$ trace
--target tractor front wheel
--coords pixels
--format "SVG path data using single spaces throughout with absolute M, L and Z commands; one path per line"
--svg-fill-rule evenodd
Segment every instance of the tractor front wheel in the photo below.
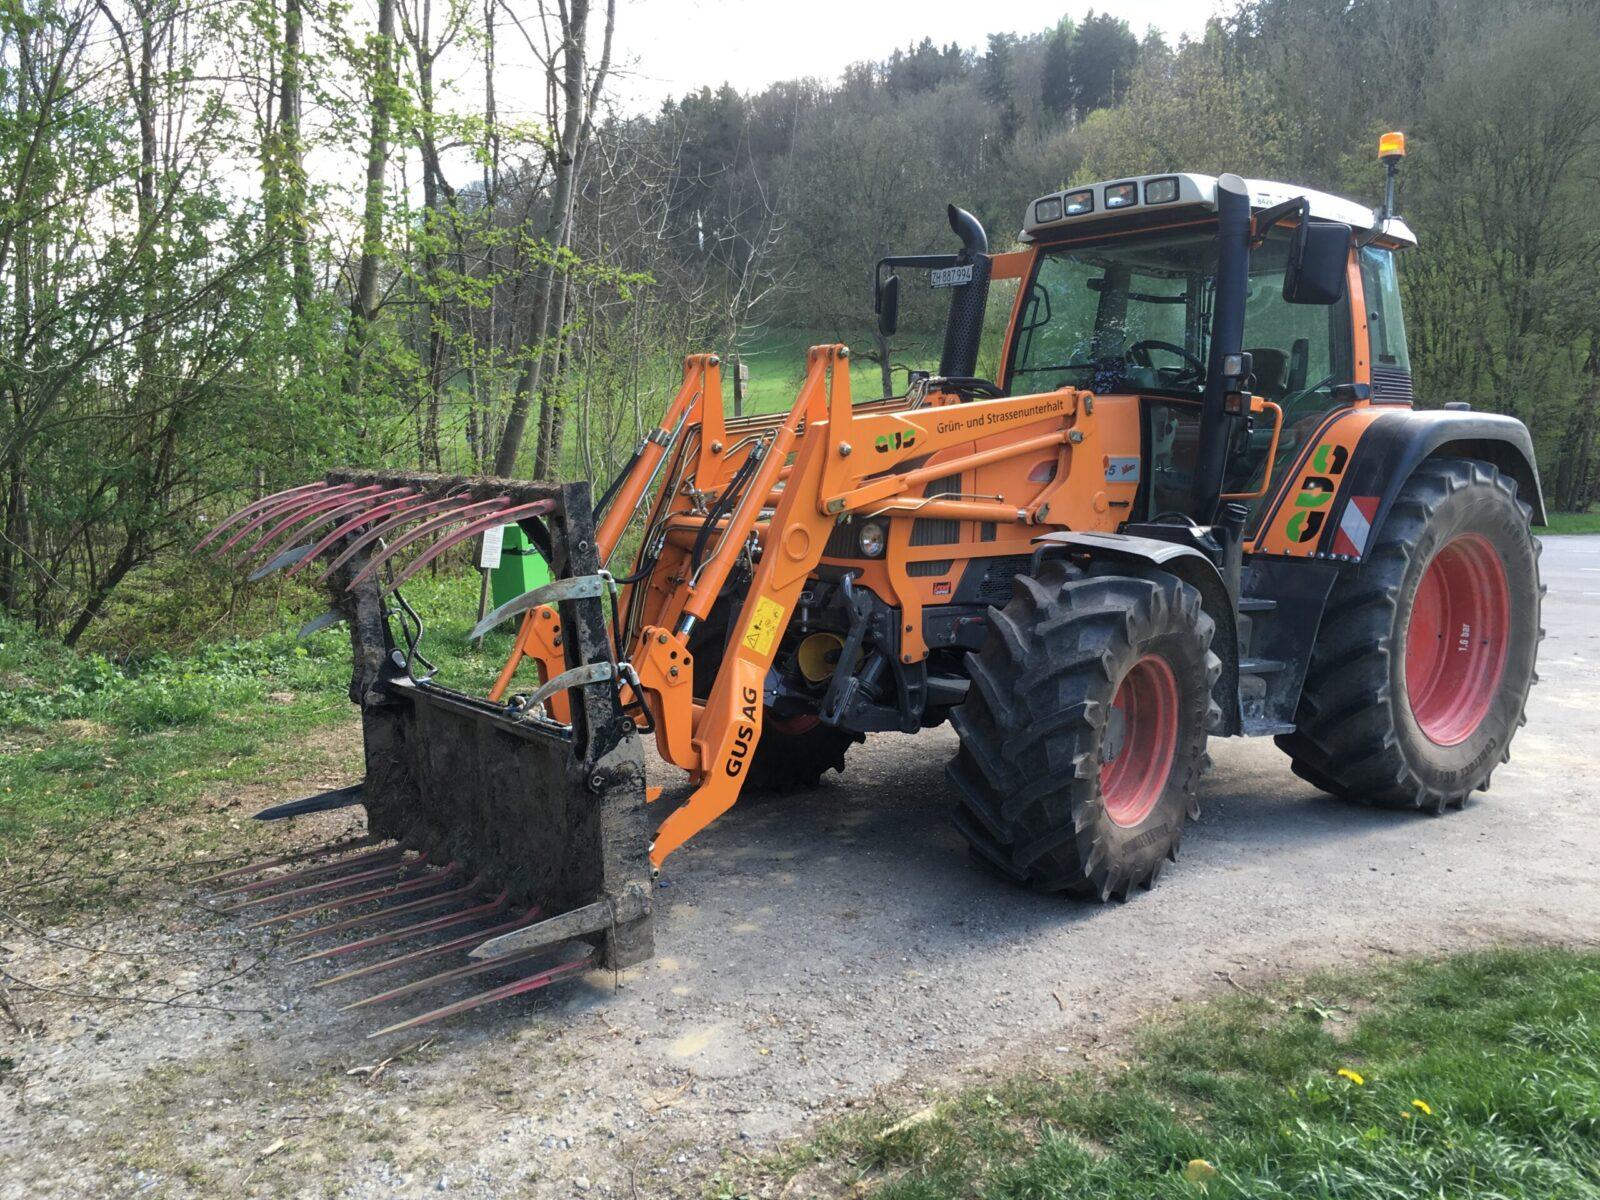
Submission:
M 960 795 L 956 823 L 977 855 L 1016 882 L 1095 899 L 1124 898 L 1134 886 L 1151 886 L 1165 862 L 1175 858 L 1185 821 L 1198 814 L 1197 785 L 1207 764 L 1206 739 L 1219 663 L 1210 650 L 1214 626 L 1194 588 L 1165 573 L 1088 575 L 1060 561 L 1045 564 L 1036 577 L 1019 577 L 1013 599 L 1003 610 L 991 610 L 989 635 L 982 651 L 967 656 L 971 685 L 966 699 L 952 716 L 961 747 L 947 770 Z
M 1487 788 L 1493 769 L 1506 760 L 1533 680 L 1540 625 L 1539 545 L 1529 529 L 1528 508 L 1517 500 L 1515 482 L 1477 460 L 1441 459 L 1424 462 L 1404 485 L 1358 570 L 1334 586 L 1316 643 L 1296 717 L 1296 732 L 1277 738 L 1298 774 L 1324 791 L 1365 804 L 1439 812 L 1461 805 L 1472 791 Z

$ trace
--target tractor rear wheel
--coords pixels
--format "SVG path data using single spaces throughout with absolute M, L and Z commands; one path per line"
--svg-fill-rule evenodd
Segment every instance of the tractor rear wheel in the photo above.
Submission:
M 1529 507 L 1518 502 L 1515 482 L 1486 463 L 1463 458 L 1425 461 L 1405 484 L 1357 570 L 1336 585 L 1324 616 L 1298 707 L 1295 732 L 1276 738 L 1298 774 L 1322 790 L 1360 803 L 1438 813 L 1461 805 L 1473 790 L 1487 790 L 1492 770 L 1509 757 L 1510 742 L 1522 722 L 1540 638 L 1539 544 L 1529 531 Z
M 951 715 L 961 744 L 947 771 L 960 794 L 956 822 L 976 854 L 1015 882 L 1096 899 L 1124 898 L 1134 886 L 1151 886 L 1165 862 L 1176 857 L 1184 822 L 1198 813 L 1197 786 L 1207 764 L 1206 733 L 1213 710 L 1211 691 L 1221 667 L 1210 649 L 1214 626 L 1194 588 L 1165 573 L 1088 575 L 1060 561 L 1045 564 L 1036 577 L 1019 577 L 1012 601 L 1002 610 L 990 609 L 989 634 L 982 651 L 967 656 L 971 684 L 965 702 Z

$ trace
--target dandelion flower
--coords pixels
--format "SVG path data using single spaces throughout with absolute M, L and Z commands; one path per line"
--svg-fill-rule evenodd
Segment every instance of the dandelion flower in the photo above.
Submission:
M 1364 1077 L 1359 1073 L 1349 1068 L 1340 1068 L 1335 1074 L 1346 1079 L 1358 1086 L 1363 1086 L 1365 1082 Z
M 1425 1115 L 1432 1115 L 1433 1111 L 1430 1105 L 1426 1102 L 1420 1099 L 1414 1099 L 1411 1103 L 1413 1108 Z
M 1220 1173 L 1212 1164 L 1203 1159 L 1196 1158 L 1189 1161 L 1184 1169 L 1184 1176 L 1187 1181 L 1196 1185 L 1203 1191 L 1211 1181 L 1218 1178 Z

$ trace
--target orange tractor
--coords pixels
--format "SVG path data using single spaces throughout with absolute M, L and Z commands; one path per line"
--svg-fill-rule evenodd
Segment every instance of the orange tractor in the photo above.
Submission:
M 1015 882 L 1101 900 L 1152 884 L 1196 812 L 1210 737 L 1272 734 L 1302 778 L 1351 801 L 1438 812 L 1460 805 L 1506 759 L 1534 674 L 1541 593 L 1530 515 L 1544 519 L 1530 435 L 1518 421 L 1454 406 L 1415 410 L 1394 257 L 1415 239 L 1390 209 L 1402 139 L 1387 136 L 1388 199 L 1379 211 L 1325 194 L 1232 176 L 1152 175 L 1063 190 L 1029 204 L 1019 249 L 993 254 L 976 219 L 951 207 L 958 252 L 883 259 L 877 270 L 880 326 L 895 331 L 903 271 L 925 271 L 951 298 L 940 366 L 891 399 L 852 400 L 846 346 L 813 346 L 794 406 L 778 415 L 725 416 L 717 356 L 690 356 L 675 400 L 597 505 L 585 485 L 350 471 L 254 503 L 207 536 L 218 552 L 268 556 L 263 570 L 321 568 L 338 619 L 349 622 L 367 755 L 362 783 L 262 813 L 267 818 L 361 802 L 370 832 L 287 874 L 269 862 L 229 873 L 238 907 L 262 905 L 350 979 L 464 953 L 462 963 L 359 1002 L 398 1000 L 425 986 L 518 967 L 523 976 L 400 1023 L 398 1028 L 535 988 L 596 963 L 623 967 L 652 955 L 652 882 L 664 860 L 755 786 L 811 786 L 869 732 L 954 725 L 961 747 L 948 768 L 957 824 L 978 857 Z M 514 650 L 487 696 L 444 685 L 420 653 L 421 623 L 398 588 L 449 546 L 516 521 L 553 566 L 554 581 L 491 612 L 477 632 L 517 618 Z M 992 282 L 1018 281 L 992 380 L 975 377 Z M 675 802 L 646 787 L 642 738 L 693 784 Z M 362 924 L 362 936 L 335 946 L 314 940 Z M 629 564 L 616 552 L 635 523 L 642 532 Z M 554 948 L 576 940 L 585 952 L 549 964 Z M 398 955 L 369 963 L 364 952 L 404 942 Z

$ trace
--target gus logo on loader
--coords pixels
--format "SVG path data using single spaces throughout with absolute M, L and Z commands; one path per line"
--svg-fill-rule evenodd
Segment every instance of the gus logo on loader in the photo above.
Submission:
M 734 742 L 725 765 L 725 772 L 731 778 L 737 778 L 742 775 L 748 758 L 754 745 L 756 730 L 756 707 L 760 696 L 754 688 L 746 686 L 741 691 L 741 723 L 735 728 Z
M 875 440 L 875 447 L 878 453 L 888 453 L 895 450 L 908 449 L 915 445 L 916 437 L 914 433 L 896 431 L 892 434 L 880 435 Z

